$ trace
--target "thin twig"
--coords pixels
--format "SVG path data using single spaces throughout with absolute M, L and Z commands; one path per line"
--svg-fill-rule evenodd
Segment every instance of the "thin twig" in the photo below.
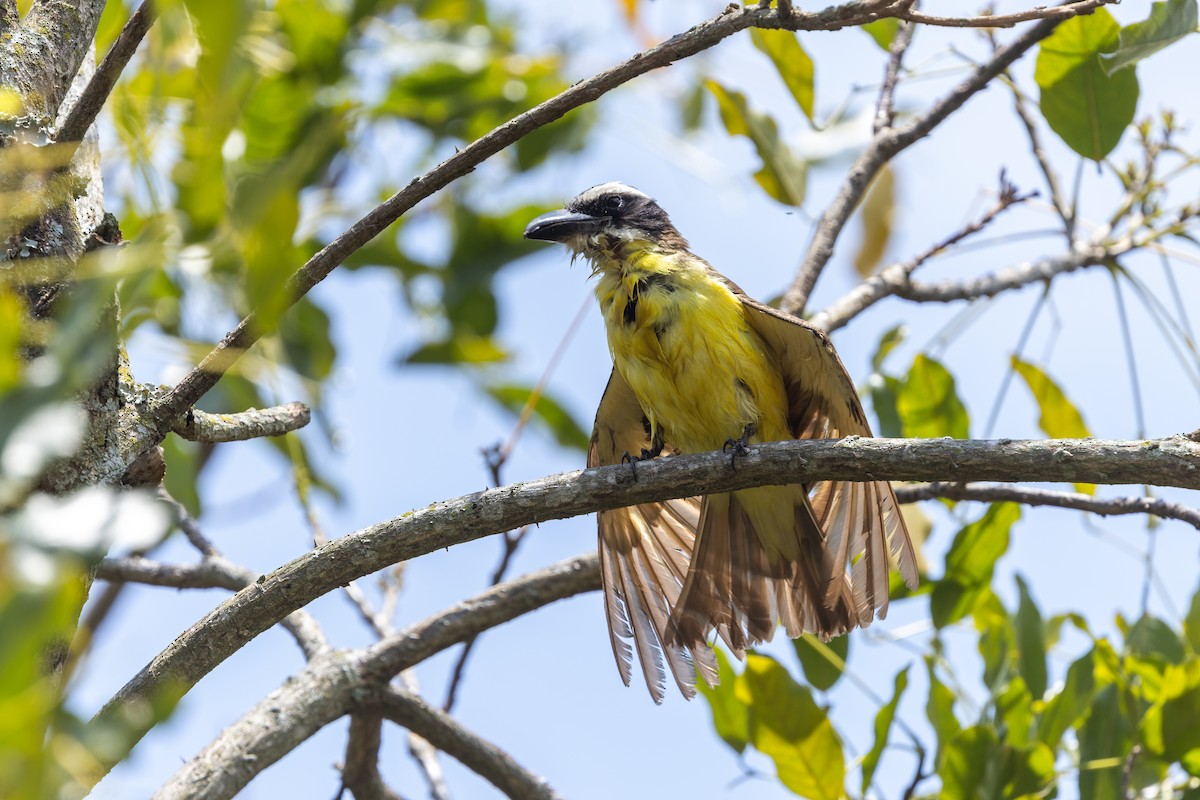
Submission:
M 1006 485 L 971 483 L 930 483 L 896 487 L 896 493 L 901 504 L 936 498 L 985 502 L 1013 502 L 1031 506 L 1046 506 L 1084 511 L 1104 516 L 1147 514 L 1166 519 L 1177 519 L 1200 529 L 1200 509 L 1151 497 L 1132 496 L 1112 498 L 1104 498 L 1078 493 Z
M 1032 153 L 1045 179 L 1052 204 L 1063 223 L 1065 233 L 1069 243 L 1073 239 L 1075 227 L 1073 211 L 1064 193 L 1058 176 L 1045 152 L 1035 120 L 1025 101 L 1023 94 L 1015 82 L 1008 78 L 1005 82 L 1009 85 L 1013 93 L 1015 110 L 1026 131 Z
M 1078 1 L 1055 7 L 1040 6 L 1024 11 L 1001 15 L 982 15 L 974 17 L 951 17 L 931 15 L 915 11 L 898 10 L 894 13 L 889 12 L 886 16 L 891 16 L 914 23 L 946 27 L 1008 28 L 1023 22 L 1035 20 L 1048 20 L 1058 22 L 1074 17 L 1093 13 L 1099 7 L 1118 2 L 1120 0 L 1078 0 Z
M 849 171 L 832 202 L 821 215 L 807 253 L 795 279 L 782 298 L 781 308 L 796 315 L 802 314 L 818 278 L 833 254 L 835 245 L 843 229 L 877 172 L 896 155 L 925 136 L 1026 52 L 1052 33 L 1058 22 L 1056 18 L 1039 22 L 1009 44 L 999 49 L 988 62 L 977 68 L 971 76 L 921 114 L 902 127 L 884 129 L 877 133 Z
M 140 6 L 135 10 L 102 60 L 85 88 L 54 135 L 55 142 L 80 142 L 103 107 L 118 79 L 157 16 L 152 0 L 143 0 Z
M 914 271 L 926 262 L 987 227 L 995 218 L 1013 206 L 1027 201 L 1037 193 L 1019 194 L 1001 172 L 999 196 L 996 203 L 978 218 L 905 262 L 887 267 L 875 275 L 859 284 L 849 293 L 826 309 L 814 315 L 810 320 L 815 325 L 829 332 L 841 327 L 870 306 L 888 296 L 898 292 L 900 286 L 909 283 L 909 278 Z
M 873 128 L 873 134 L 877 135 L 882 131 L 889 128 L 893 125 L 895 117 L 894 95 L 902 69 L 903 58 L 911 43 L 915 27 L 912 23 L 901 22 L 889 48 L 889 57 L 876 106 Z M 908 5 L 912 5 L 916 0 L 909 0 Z

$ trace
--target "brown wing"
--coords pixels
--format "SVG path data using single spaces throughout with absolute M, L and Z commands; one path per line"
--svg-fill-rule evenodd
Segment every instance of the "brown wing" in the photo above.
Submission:
M 915 590 L 918 581 L 915 555 L 891 485 L 887 481 L 867 482 L 826 481 L 817 484 L 811 497 L 814 513 L 825 533 L 824 566 L 827 581 L 826 602 L 851 592 L 859 625 L 869 624 L 877 609 L 880 619 L 886 615 L 888 600 L 888 551 L 893 557 L 906 584 Z M 730 287 L 743 303 L 748 321 L 778 358 L 789 400 L 789 424 L 795 438 L 840 438 L 850 435 L 871 436 L 871 431 L 852 380 L 825 333 L 809 323 L 758 302 L 730 283 Z
M 599 552 L 610 638 L 620 674 L 626 685 L 630 684 L 632 655 L 636 649 L 650 693 L 657 704 L 662 701 L 666 682 L 663 657 L 684 696 L 694 697 L 697 669 L 710 687 L 717 684 L 718 669 L 713 652 L 706 645 L 684 646 L 665 643 L 669 616 L 676 602 L 692 556 L 701 498 L 694 497 L 598 512 Z M 589 467 L 620 463 L 625 453 L 636 454 L 651 447 L 647 420 L 631 388 L 614 368 L 598 409 L 587 461 Z

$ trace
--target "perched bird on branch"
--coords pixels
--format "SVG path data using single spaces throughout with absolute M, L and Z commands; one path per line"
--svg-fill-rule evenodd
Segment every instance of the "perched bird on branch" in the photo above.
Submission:
M 803 438 L 834 438 L 871 433 L 853 383 L 825 333 L 807 323 L 754 300 L 692 252 L 663 209 L 649 196 L 619 182 L 589 188 L 561 209 L 536 218 L 525 228 L 525 238 L 560 242 L 590 263 L 615 365 L 597 413 L 588 458 L 588 467 L 654 458 L 662 453 L 694 453 L 733 447 L 734 459 L 752 443 Z M 628 686 L 635 649 L 654 700 L 661 703 L 666 681 L 663 657 L 684 696 L 693 697 L 697 672 L 711 686 L 719 677 L 708 637 L 713 630 L 739 658 L 750 645 L 770 639 L 780 623 L 791 638 L 810 631 L 827 640 L 886 615 L 889 553 L 909 587 L 917 588 L 917 572 L 911 544 L 890 483 L 827 481 L 813 485 L 787 484 L 634 506 L 598 513 L 599 547 L 610 637 L 622 679 Z

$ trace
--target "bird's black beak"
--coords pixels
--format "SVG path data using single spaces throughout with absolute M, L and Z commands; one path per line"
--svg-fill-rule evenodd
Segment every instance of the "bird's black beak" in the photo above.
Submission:
M 606 220 L 585 214 L 562 210 L 555 210 L 537 217 L 530 222 L 524 232 L 524 238 L 529 239 L 562 242 L 573 235 L 594 233 L 600 230 Z

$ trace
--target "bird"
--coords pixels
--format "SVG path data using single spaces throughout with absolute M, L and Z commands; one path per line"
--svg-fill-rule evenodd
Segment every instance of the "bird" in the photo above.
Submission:
M 588 188 L 564 206 L 529 221 L 524 238 L 561 243 L 589 264 L 614 366 L 597 411 L 587 459 L 588 467 L 633 463 L 660 456 L 734 449 L 733 459 L 757 442 L 872 435 L 853 382 L 825 332 L 807 322 L 755 300 L 692 251 L 663 208 L 648 195 L 623 183 L 611 182 Z M 887 481 L 820 481 L 811 486 L 793 483 L 635 505 L 598 513 L 599 555 L 609 636 L 622 681 L 629 686 L 635 653 L 654 702 L 663 702 L 668 670 L 685 698 L 695 696 L 697 676 L 712 688 L 720 681 L 713 647 L 718 637 L 739 660 L 748 648 L 769 640 L 780 625 L 791 639 L 808 632 L 828 640 L 887 615 L 889 558 L 912 590 L 918 581 L 915 555 L 893 489 Z

